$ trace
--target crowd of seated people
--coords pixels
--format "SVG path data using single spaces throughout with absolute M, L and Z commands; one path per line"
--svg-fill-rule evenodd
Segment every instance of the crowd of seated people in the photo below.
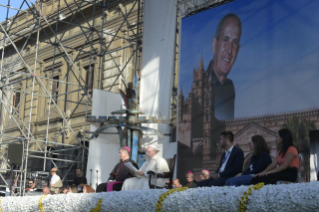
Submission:
M 272 160 L 270 155 L 270 151 L 267 145 L 265 140 L 262 136 L 258 135 L 256 135 L 251 138 L 250 144 L 249 142 L 251 148 L 253 151 L 253 155 L 252 155 L 248 169 L 236 175 L 236 177 L 231 178 L 227 180 L 225 184 L 228 186 L 232 186 L 249 185 L 251 184 L 251 181 L 254 175 L 259 173 L 266 169 L 268 165 L 272 163 Z
M 72 185 L 71 186 L 67 186 L 60 189 L 58 194 L 66 194 L 77 193 L 81 193 L 76 185 Z M 95 191 L 90 185 L 84 184 L 83 185 L 83 191 L 82 193 L 91 193 L 95 193 Z M 43 195 L 50 195 L 57 194 L 48 187 L 44 187 L 46 188 L 43 188 Z
M 155 145 L 149 145 L 146 150 L 147 159 L 140 169 L 134 161 L 130 159 L 130 148 L 126 146 L 120 148 L 119 153 L 120 162 L 116 164 L 113 170 L 110 174 L 108 181 L 97 186 L 96 192 L 121 191 L 122 190 L 137 190 L 149 187 L 149 179 L 150 171 L 156 172 L 158 174 L 170 171 L 169 170 L 168 165 L 165 159 L 164 159 L 157 154 L 159 151 Z M 43 195 L 54 194 L 85 193 L 94 193 L 95 191 L 91 186 L 86 184 L 87 180 L 82 174 L 82 170 L 78 168 L 76 171 L 77 176 L 74 180 L 72 184 L 66 187 L 62 187 L 57 191 L 55 191 L 51 188 L 58 188 L 54 185 L 61 178 L 56 175 L 57 168 L 53 168 L 51 172 L 54 179 L 51 179 L 50 188 L 46 186 L 43 190 Z M 158 188 L 165 188 L 166 184 L 166 178 L 160 179 L 152 179 L 151 186 Z M 130 162 L 138 171 L 135 173 L 125 165 L 126 162 Z M 32 187 L 32 181 L 29 182 L 30 190 Z
M 51 169 L 51 172 L 52 176 L 50 182 L 50 187 L 45 187 L 42 189 L 38 189 L 38 191 L 43 191 L 41 192 L 45 195 L 51 194 L 49 195 L 58 194 L 79 193 L 92 193 L 96 191 L 89 185 L 87 185 L 87 181 L 86 177 L 84 177 L 81 169 L 79 168 L 76 169 L 76 177 L 71 184 L 64 187 L 61 178 L 55 173 L 59 170 L 55 167 Z M 34 183 L 34 180 L 30 179 L 28 183 L 28 187 L 25 189 L 28 191 L 33 191 L 37 190 Z
M 215 172 L 210 175 L 209 170 L 202 170 L 200 177 L 201 181 L 197 182 L 193 180 L 193 172 L 187 172 L 186 176 L 187 182 L 182 186 L 191 188 L 200 187 L 225 186 L 236 186 L 257 184 L 261 182 L 265 184 L 277 184 L 278 181 L 296 182 L 298 176 L 299 164 L 299 155 L 297 150 L 293 143 L 293 137 L 291 131 L 287 129 L 282 129 L 278 131 L 279 138 L 278 143 L 278 152 L 276 158 L 272 160 L 269 148 L 264 138 L 260 135 L 254 135 L 249 143 L 252 153 L 249 165 L 247 169 L 242 171 L 244 160 L 244 154 L 242 150 L 233 144 L 234 136 L 232 132 L 228 131 L 222 132 L 220 135 L 220 146 L 225 149 L 220 161 L 219 166 Z M 174 187 L 178 186 L 179 179 L 174 179 Z
M 293 143 L 293 137 L 291 131 L 287 129 L 281 129 L 278 133 L 279 137 L 278 142 L 278 152 L 276 158 L 272 159 L 270 155 L 270 151 L 264 138 L 260 135 L 256 135 L 252 136 L 249 145 L 252 151 L 248 167 L 243 171 L 244 158 L 244 154 L 240 147 L 233 144 L 234 136 L 231 131 L 225 131 L 220 134 L 220 146 L 225 150 L 221 157 L 218 168 L 215 172 L 211 173 L 207 170 L 202 170 L 199 182 L 195 181 L 193 172 L 188 171 L 185 176 L 186 182 L 182 184 L 178 178 L 173 181 L 173 186 L 176 188 L 184 187 L 195 188 L 200 187 L 225 186 L 236 186 L 256 184 L 262 182 L 266 184 L 275 184 L 280 181 L 296 182 L 299 168 L 299 157 L 298 152 Z M 167 162 L 157 154 L 159 150 L 155 146 L 151 145 L 146 150 L 147 159 L 139 170 L 135 161 L 130 159 L 130 148 L 126 147 L 120 148 L 119 153 L 120 162 L 113 169 L 107 182 L 99 185 L 96 192 L 102 192 L 126 190 L 134 190 L 154 188 L 169 188 L 171 182 L 164 178 L 153 179 L 148 177 L 156 170 L 158 176 L 169 171 Z M 93 188 L 86 184 L 86 178 L 82 178 L 82 171 L 77 168 L 77 181 L 73 185 L 60 189 L 60 193 L 66 194 L 69 193 L 91 193 L 95 192 Z M 138 171 L 133 171 L 123 163 L 130 162 Z M 52 194 L 51 190 L 47 188 L 43 189 L 44 194 Z
M 280 148 L 275 159 L 266 169 L 259 173 L 255 175 L 251 182 L 252 184 L 256 184 L 260 182 L 264 182 L 266 184 L 275 184 L 279 181 L 285 181 L 294 182 L 297 180 L 299 167 L 299 157 L 298 152 L 296 148 L 293 143 L 293 137 L 291 132 L 287 129 L 282 129 L 278 131 L 279 135 L 279 140 Z
M 155 145 L 149 145 L 146 150 L 146 160 L 140 169 L 134 161 L 130 159 L 130 148 L 126 146 L 120 148 L 119 152 L 120 162 L 116 165 L 111 173 L 109 178 L 107 182 L 100 184 L 97 188 L 97 192 L 104 192 L 126 190 L 136 190 L 154 188 L 164 188 L 168 185 L 166 184 L 167 179 L 163 178 L 151 178 L 151 182 L 149 179 L 149 176 L 156 172 L 156 175 L 160 176 L 159 175 L 169 171 L 167 161 L 157 154 L 159 151 Z M 123 163 L 129 162 L 138 170 L 135 172 L 129 168 Z

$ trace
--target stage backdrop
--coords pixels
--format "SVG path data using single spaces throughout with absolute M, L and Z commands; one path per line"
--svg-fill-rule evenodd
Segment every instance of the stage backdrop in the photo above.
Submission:
M 144 11 L 143 44 L 142 66 L 140 90 L 140 110 L 145 113 L 146 117 L 154 116 L 157 117 L 164 116 L 169 119 L 170 118 L 171 96 L 173 82 L 173 78 L 175 46 L 176 18 L 176 8 L 177 0 L 144 0 Z M 165 158 L 172 158 L 177 151 L 177 142 L 170 142 L 170 137 L 168 135 L 172 129 L 169 124 L 146 124 L 144 125 L 158 130 L 165 135 L 163 138 L 145 133 L 143 136 L 143 147 L 145 147 L 152 144 L 157 146 L 160 150 L 159 154 Z
M 224 150 L 219 147 L 219 133 L 223 130 L 232 130 L 235 135 L 234 143 L 243 149 L 246 159 L 252 154 L 248 144 L 254 134 L 259 134 L 264 136 L 271 150 L 271 154 L 274 158 L 277 153 L 276 143 L 279 129 L 286 127 L 293 131 L 295 144 L 302 158 L 302 165 L 300 169 L 304 181 L 309 181 L 309 130 L 316 130 L 319 126 L 318 116 L 319 96 L 319 20 L 316 16 L 319 9 L 319 1 L 307 0 L 300 1 L 294 0 L 236 0 L 183 19 L 182 20 L 178 116 L 178 177 L 184 182 L 186 171 L 193 171 L 198 181 L 199 173 L 202 169 L 207 169 L 212 172 L 216 170 L 221 156 Z
M 120 161 L 118 154 L 120 146 L 120 140 L 118 134 L 101 134 L 96 138 L 90 140 L 88 161 L 87 165 L 86 176 L 88 182 L 95 190 L 100 183 L 108 182 L 107 181 L 115 165 Z M 120 94 L 104 91 L 105 90 L 94 89 L 93 92 L 92 115 L 97 117 L 102 116 L 106 116 L 108 117 L 112 115 L 111 113 L 122 108 L 123 103 Z M 90 131 L 93 132 L 99 128 L 100 124 L 98 123 L 91 123 Z M 116 128 L 109 128 L 103 132 L 117 133 Z

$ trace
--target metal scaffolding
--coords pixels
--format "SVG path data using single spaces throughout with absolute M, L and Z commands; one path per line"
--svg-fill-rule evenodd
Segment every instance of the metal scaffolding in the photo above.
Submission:
M 18 189 L 18 193 L 12 195 L 24 195 L 26 181 L 30 167 L 27 162 L 32 159 L 43 160 L 42 171 L 48 171 L 48 161 L 60 169 L 65 170 L 61 179 L 66 180 L 69 172 L 75 164 L 80 165 L 84 170 L 88 149 L 86 142 L 89 136 L 89 131 L 86 119 L 90 114 L 92 101 L 91 94 L 94 88 L 115 91 L 117 87 L 121 85 L 121 81 L 128 82 L 132 81 L 134 76 L 139 75 L 142 44 L 143 0 L 58 0 L 52 1 L 36 0 L 20 0 L 22 6 L 15 8 L 10 6 L 10 0 L 6 0 L 8 5 L 0 4 L 7 9 L 7 16 L 5 21 L 0 24 L 1 59 L 0 76 L 0 103 L 1 115 L 0 152 L 1 162 L 0 177 L 3 183 L 0 187 L 10 187 L 3 174 L 10 171 L 16 173 L 15 183 L 12 188 Z M 22 163 L 13 167 L 7 159 L 7 146 L 13 143 L 21 143 L 24 147 Z M 82 117 L 82 131 L 75 130 L 70 120 L 80 117 Z M 114 65 L 112 78 L 106 78 L 107 60 Z M 120 65 L 117 56 L 122 53 L 126 50 Z M 8 17 L 10 9 L 16 11 L 16 16 Z M 80 67 L 84 57 L 86 61 L 86 69 Z M 55 134 L 50 133 L 51 129 L 61 127 Z M 42 137 L 36 133 L 40 129 L 45 132 Z M 120 40 L 124 44 L 118 47 L 114 43 Z M 66 72 L 61 71 L 62 64 L 66 67 Z M 67 142 L 67 137 L 73 137 L 72 142 Z M 38 111 L 44 111 L 41 119 Z M 73 44 L 81 40 L 79 46 Z M 28 9 L 20 10 L 27 5 Z M 125 74 L 128 70 L 131 74 Z
M 191 16 L 204 11 L 228 2 L 232 1 L 234 0 L 178 0 L 178 2 L 177 6 L 179 7 L 181 18 L 183 18 Z

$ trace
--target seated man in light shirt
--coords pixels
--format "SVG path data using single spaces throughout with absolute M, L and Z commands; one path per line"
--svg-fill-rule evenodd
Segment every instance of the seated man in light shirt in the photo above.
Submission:
M 151 145 L 147 147 L 146 156 L 147 154 L 147 160 L 142 166 L 138 172 L 137 170 L 137 177 L 131 178 L 125 180 L 123 185 L 122 190 L 135 190 L 150 189 L 149 182 L 149 177 L 147 173 L 149 171 L 153 171 L 159 174 L 160 173 L 169 172 L 169 168 L 167 163 L 166 160 L 159 156 L 157 147 L 153 145 Z M 165 183 L 167 179 L 163 178 L 157 178 L 156 181 L 152 177 L 151 186 L 152 186 L 160 188 L 164 188 L 165 187 Z
M 220 143 L 221 147 L 225 149 L 225 151 L 221 158 L 219 166 L 215 173 L 213 173 L 211 177 L 208 179 L 198 182 L 197 186 L 199 187 L 224 186 L 227 179 L 234 177 L 238 174 L 242 172 L 243 165 L 244 159 L 244 154 L 242 150 L 240 148 L 233 145 L 234 136 L 232 132 L 230 131 L 225 131 L 220 134 Z

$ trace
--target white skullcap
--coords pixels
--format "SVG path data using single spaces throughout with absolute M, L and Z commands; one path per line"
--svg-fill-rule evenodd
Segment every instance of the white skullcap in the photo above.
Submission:
M 160 151 L 159 150 L 155 145 L 149 145 L 149 147 L 151 147 L 155 149 L 156 151 Z

